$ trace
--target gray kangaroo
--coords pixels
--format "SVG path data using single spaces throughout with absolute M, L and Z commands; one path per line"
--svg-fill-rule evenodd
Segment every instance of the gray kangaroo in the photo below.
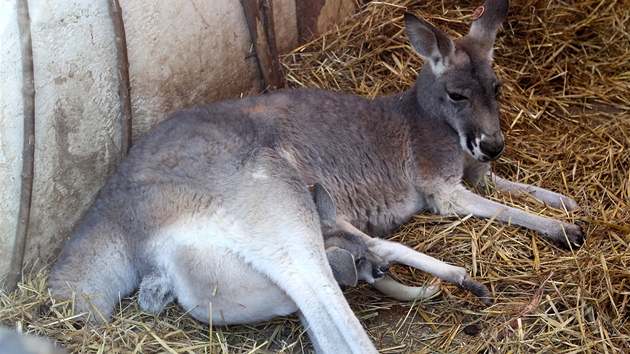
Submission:
M 508 0 L 485 0 L 467 35 L 454 41 L 434 27 L 410 14 L 405 14 L 405 26 L 413 48 L 426 61 L 413 88 L 393 96 L 369 100 L 350 95 L 312 89 L 286 90 L 178 111 L 140 139 L 120 165 L 68 242 L 52 269 L 48 285 L 54 297 L 76 300 L 75 309 L 102 321 L 113 312 L 118 298 L 127 296 L 139 286 L 152 290 L 151 280 L 167 275 L 180 303 L 192 305 L 191 315 L 216 323 L 257 320 L 260 314 L 285 315 L 296 309 L 318 353 L 376 353 L 376 349 L 347 304 L 327 260 L 320 218 L 307 186 L 319 182 L 331 195 L 337 212 L 333 228 L 359 236 L 372 252 L 388 260 L 419 267 L 466 288 L 470 280 L 462 268 L 435 264 L 401 245 L 366 235 L 383 236 L 424 208 L 442 214 L 476 215 L 530 228 L 565 247 L 582 245 L 583 237 L 580 226 L 538 216 L 488 200 L 464 188 L 461 179 L 476 181 L 488 173 L 488 164 L 502 154 L 504 146 L 496 97 L 500 84 L 490 66 L 494 38 L 508 10 Z M 551 206 L 578 207 L 572 199 L 542 189 L 510 182 L 488 174 L 499 188 L 528 191 Z M 233 301 L 224 305 L 228 313 L 215 312 L 216 302 L 194 303 L 199 291 Z M 239 303 L 239 296 L 259 292 L 269 301 L 243 296 L 252 303 Z M 387 289 L 396 282 L 386 276 L 373 283 Z M 269 297 L 265 289 L 270 284 L 285 296 Z M 241 283 L 239 279 L 265 279 L 258 283 Z

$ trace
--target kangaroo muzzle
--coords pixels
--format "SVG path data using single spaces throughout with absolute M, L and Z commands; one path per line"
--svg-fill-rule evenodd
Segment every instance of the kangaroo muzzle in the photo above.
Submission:
M 499 131 L 491 136 L 487 136 L 483 133 L 481 139 L 479 146 L 479 149 L 482 155 L 480 157 L 480 161 L 485 162 L 493 161 L 498 159 L 503 153 L 505 149 L 505 143 L 503 135 L 501 131 Z

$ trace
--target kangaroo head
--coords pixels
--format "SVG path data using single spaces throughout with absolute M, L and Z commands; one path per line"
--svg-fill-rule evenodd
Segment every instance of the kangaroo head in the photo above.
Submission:
M 416 84 L 418 102 L 424 114 L 428 114 L 444 122 L 457 133 L 462 149 L 479 161 L 484 162 L 495 160 L 500 157 L 504 149 L 504 140 L 500 125 L 497 98 L 500 83 L 491 67 L 492 49 L 497 32 L 508 11 L 509 0 L 485 0 L 475 12 L 473 23 L 467 35 L 454 41 L 438 29 L 410 14 L 405 14 L 405 25 L 412 47 L 427 62 L 422 69 Z
M 336 210 L 331 195 L 321 184 L 317 183 L 309 187 L 320 220 L 326 251 L 326 255 L 336 281 L 341 285 L 355 286 L 360 279 L 370 283 L 382 279 L 387 273 L 390 265 L 388 261 L 371 251 L 359 236 L 338 230 L 335 225 L 337 217 Z
M 353 286 L 360 280 L 372 283 L 381 279 L 387 274 L 390 265 L 388 261 L 371 251 L 365 243 L 359 236 L 340 231 L 325 236 L 325 241 L 326 255 L 336 280 L 339 284 Z

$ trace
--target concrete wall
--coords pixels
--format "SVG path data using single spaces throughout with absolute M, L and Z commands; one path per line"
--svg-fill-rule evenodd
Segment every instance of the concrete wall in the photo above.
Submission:
M 107 1 L 57 0 L 29 0 L 35 80 L 35 165 L 32 202 L 26 247 L 26 260 L 31 267 L 38 259 L 38 268 L 52 261 L 75 226 L 85 213 L 121 159 L 121 103 L 119 95 L 115 38 Z M 127 39 L 134 140 L 179 108 L 258 92 L 260 85 L 256 60 L 240 1 L 202 0 L 160 2 L 144 0 L 120 0 Z M 20 44 L 17 22 L 16 0 L 0 0 L 0 187 L 0 280 L 7 273 L 15 241 L 21 185 L 23 134 L 22 74 Z M 299 20 L 296 16 L 296 0 L 272 0 L 279 53 L 286 53 L 297 46 Z M 324 16 L 319 32 L 344 17 L 346 13 L 317 10 L 317 17 Z M 327 9 L 348 9 L 353 0 L 327 0 Z

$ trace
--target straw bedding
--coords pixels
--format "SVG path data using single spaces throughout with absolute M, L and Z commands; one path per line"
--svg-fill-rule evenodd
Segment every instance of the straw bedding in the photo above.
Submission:
M 630 351 L 630 207 L 630 105 L 630 4 L 626 1 L 563 1 L 515 0 L 496 42 L 495 68 L 503 83 L 501 103 L 502 121 L 508 147 L 504 156 L 494 166 L 495 172 L 510 179 L 539 186 L 572 196 L 583 208 L 572 214 L 545 206 L 530 197 L 506 194 L 489 188 L 480 191 L 492 199 L 539 214 L 581 224 L 588 240 L 582 248 L 566 251 L 536 237 L 532 231 L 471 217 L 440 217 L 422 213 L 400 228 L 391 238 L 453 264 L 466 267 L 475 278 L 489 286 L 494 297 L 491 307 L 485 307 L 471 295 L 445 283 L 436 298 L 405 304 L 386 298 L 365 285 L 347 291 L 347 299 L 382 353 L 511 353 L 540 352 L 567 353 L 618 353 Z M 307 335 L 294 318 L 283 318 L 255 326 L 210 327 L 195 322 L 174 304 L 157 316 L 140 312 L 134 299 L 124 299 L 114 321 L 104 328 L 75 328 L 62 305 L 53 303 L 45 290 L 46 271 L 27 275 L 14 294 L 0 293 L 0 317 L 2 324 L 36 335 L 48 336 L 71 352 L 158 352 L 215 353 L 271 352 L 296 353 L 311 350 Z M 389 3 L 374 1 L 362 6 L 358 14 L 336 29 L 284 58 L 287 78 L 291 86 L 324 88 L 371 97 L 396 93 L 411 86 L 421 63 L 408 46 L 401 18 L 405 10 L 412 11 L 456 37 L 466 33 L 476 2 L 403 0 Z M 398 266 L 392 273 L 404 283 L 417 284 L 433 280 L 425 274 Z

